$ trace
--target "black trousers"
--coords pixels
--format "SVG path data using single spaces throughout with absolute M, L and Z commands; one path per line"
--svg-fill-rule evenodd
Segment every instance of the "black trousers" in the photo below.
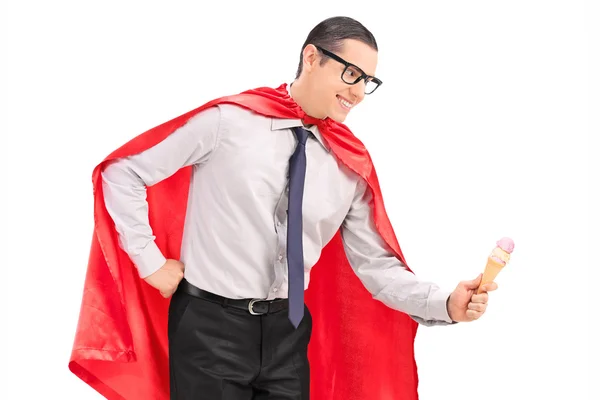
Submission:
M 310 378 L 307 350 L 312 329 L 312 319 L 307 306 L 301 323 L 296 330 L 289 320 L 287 308 L 270 314 L 253 315 L 246 311 L 226 306 L 190 295 L 178 289 L 171 299 L 168 324 L 171 400 L 309 400 Z

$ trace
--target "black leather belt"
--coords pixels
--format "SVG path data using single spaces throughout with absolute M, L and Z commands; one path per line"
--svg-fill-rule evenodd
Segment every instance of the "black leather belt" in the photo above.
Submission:
M 189 283 L 187 280 L 183 279 L 179 284 L 177 290 L 181 290 L 189 295 L 209 301 L 220 304 L 226 307 L 231 307 L 246 311 L 253 315 L 261 315 L 273 313 L 288 308 L 288 299 L 265 300 L 261 299 L 230 299 L 203 290 Z

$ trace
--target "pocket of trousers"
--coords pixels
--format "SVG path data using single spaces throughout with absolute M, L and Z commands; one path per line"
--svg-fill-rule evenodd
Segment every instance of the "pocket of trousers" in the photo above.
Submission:
M 302 330 L 302 336 L 298 343 L 298 349 L 294 352 L 292 360 L 296 368 L 300 370 L 304 369 L 308 364 L 308 360 L 307 356 L 309 343 L 312 335 L 312 316 L 310 312 L 305 305 L 305 312 L 303 320 L 300 325 L 298 329 Z
M 182 323 L 183 320 L 192 300 L 190 295 L 185 294 L 176 292 L 173 296 L 169 307 L 168 324 L 168 333 L 170 337 L 173 337 L 177 332 Z

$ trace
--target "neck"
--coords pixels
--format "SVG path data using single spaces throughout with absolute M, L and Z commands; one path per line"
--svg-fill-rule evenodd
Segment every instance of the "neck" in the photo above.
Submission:
M 292 98 L 308 116 L 318 119 L 325 119 L 327 115 L 322 115 L 316 111 L 313 104 L 318 104 L 317 99 L 313 99 L 311 95 L 312 91 L 310 89 L 308 85 L 304 80 L 300 79 L 296 79 L 292 84 L 290 88 L 290 94 Z

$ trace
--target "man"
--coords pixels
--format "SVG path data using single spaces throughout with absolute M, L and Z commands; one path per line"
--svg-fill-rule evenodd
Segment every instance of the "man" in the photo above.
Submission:
M 424 325 L 442 325 L 478 319 L 486 310 L 488 294 L 474 295 L 481 278 L 461 283 L 449 294 L 432 283 L 420 281 L 407 267 L 384 212 L 377 181 L 366 152 L 342 123 L 350 111 L 382 83 L 375 75 L 378 51 L 375 38 L 362 24 L 350 18 L 336 17 L 323 21 L 310 32 L 302 49 L 296 78 L 291 85 L 272 90 L 264 89 L 208 104 L 174 124 L 157 127 L 152 145 L 134 143 L 126 156 L 115 156 L 101 169 L 102 201 L 118 233 L 119 246 L 137 268 L 137 275 L 169 301 L 168 330 L 170 399 L 308 399 L 312 388 L 312 398 L 415 398 L 416 379 L 411 348 L 385 358 L 377 346 L 404 340 L 411 347 L 415 328 L 402 319 L 405 315 Z M 150 201 L 166 215 L 182 195 L 187 196 L 185 218 L 153 217 Z M 325 254 L 324 248 L 338 240 L 349 265 L 345 270 L 338 269 L 339 257 Z M 167 235 L 183 233 L 177 250 L 157 244 L 158 231 Z M 341 348 L 337 343 L 349 338 L 366 340 L 374 355 L 351 344 Z M 126 299 L 129 290 L 138 290 L 139 283 L 121 284 L 114 295 Z M 106 260 L 113 280 L 126 282 L 130 277 L 113 266 Z M 129 325 L 148 322 L 125 305 Z M 304 290 L 309 288 L 309 278 L 316 279 L 317 293 L 307 295 L 307 308 L 304 303 Z M 108 260 L 108 236 L 99 234 L 99 245 Z M 89 382 L 114 377 L 90 378 L 76 365 L 71 368 Z M 367 299 L 349 275 L 354 276 L 375 300 Z M 309 369 L 308 341 L 318 348 L 312 355 Z M 175 181 L 184 168 L 191 171 L 188 178 Z M 359 301 L 357 308 L 345 309 L 352 301 Z M 496 283 L 484 287 L 485 291 L 496 290 Z M 395 386 L 400 379 L 407 379 L 406 385 Z M 402 378 L 397 365 L 409 376 Z

